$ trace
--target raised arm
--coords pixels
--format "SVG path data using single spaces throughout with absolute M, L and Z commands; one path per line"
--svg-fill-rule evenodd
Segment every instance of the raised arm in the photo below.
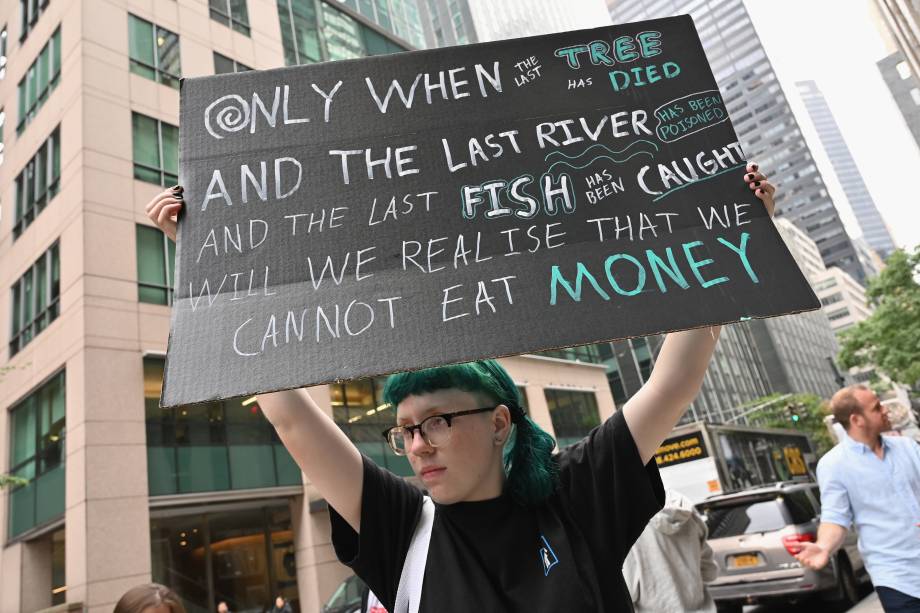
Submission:
M 691 330 L 668 334 L 663 344 L 651 375 L 644 385 L 623 407 L 623 414 L 643 461 L 647 463 L 678 421 L 698 393 L 720 332 L 720 327 L 715 327 Z M 756 197 L 763 202 L 769 214 L 773 215 L 775 189 L 759 171 L 756 164 L 749 164 L 744 179 Z
M 355 446 L 334 422 L 314 401 L 305 389 L 295 389 L 258 395 L 258 403 L 264 414 L 275 428 L 282 442 L 298 465 L 325 499 L 356 532 L 360 532 L 360 517 L 363 480 L 363 463 L 361 455 Z
M 356 532 L 360 531 L 361 494 L 363 485 L 363 462 L 359 451 L 328 415 L 324 413 L 303 388 L 259 395 L 258 404 L 267 418 L 274 426 L 281 440 L 295 461 L 319 492 Z M 183 205 L 182 189 L 178 187 L 159 193 L 146 205 L 146 215 L 171 239 L 176 241 L 177 217 Z

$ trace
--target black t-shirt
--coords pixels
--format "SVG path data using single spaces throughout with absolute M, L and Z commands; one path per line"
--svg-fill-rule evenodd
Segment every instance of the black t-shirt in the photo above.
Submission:
M 579 442 L 556 455 L 559 467 L 557 490 L 536 508 L 522 508 L 504 494 L 496 499 L 436 506 L 419 610 L 424 613 L 595 612 L 632 611 L 632 604 L 622 576 L 623 559 L 652 516 L 661 509 L 665 495 L 654 459 L 644 467 L 621 412 L 616 413 Z M 380 468 L 365 456 L 360 536 L 330 507 L 333 546 L 339 559 L 361 577 L 388 610 L 392 612 L 401 571 L 421 509 L 422 495 L 414 486 Z

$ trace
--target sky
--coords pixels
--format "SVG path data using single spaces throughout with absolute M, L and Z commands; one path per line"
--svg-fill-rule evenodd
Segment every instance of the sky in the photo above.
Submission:
M 746 0 L 749 13 L 782 85 L 845 224 L 852 235 L 861 234 L 795 88 L 795 81 L 814 80 L 825 96 L 873 199 L 892 232 L 896 245 L 912 249 L 920 244 L 920 195 L 910 179 L 920 173 L 920 152 L 875 63 L 889 54 L 870 8 L 870 0 Z

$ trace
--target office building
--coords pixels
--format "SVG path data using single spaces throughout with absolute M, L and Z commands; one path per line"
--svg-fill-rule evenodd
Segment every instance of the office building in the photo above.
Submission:
M 603 0 L 569 0 L 565 2 L 550 0 L 505 0 L 498 2 L 491 0 L 419 0 L 428 47 L 441 47 L 462 44 L 500 40 L 609 25 L 610 19 Z
M 822 178 L 742 0 L 608 0 L 613 21 L 619 23 L 684 14 L 692 16 L 739 140 L 748 159 L 755 161 L 770 175 L 781 178 L 783 186 L 776 199 L 778 217 L 785 217 L 802 227 L 817 244 L 826 265 L 842 267 L 862 283 L 867 277 Z
M 920 80 L 912 71 L 910 66 L 900 51 L 896 51 L 877 62 L 880 72 L 896 103 L 915 142 L 920 146 Z
M 884 29 L 885 38 L 893 42 L 910 68 L 911 73 L 916 76 L 920 74 L 920 5 L 914 0 L 873 0 L 874 5 L 881 17 L 880 27 Z
M 795 83 L 826 153 L 829 158 L 846 197 L 849 202 L 865 241 L 884 259 L 893 252 L 896 248 L 890 232 L 873 200 L 829 106 L 817 83 L 813 81 L 803 81 Z
M 332 555 L 326 504 L 305 480 L 252 399 L 234 399 L 166 410 L 158 406 L 170 322 L 175 248 L 147 219 L 143 207 L 154 195 L 178 181 L 179 78 L 274 67 L 406 50 L 417 37 L 410 2 L 360 2 L 273 0 L 178 0 L 169 2 L 24 0 L 0 2 L 0 115 L 4 148 L 0 172 L 0 400 L 0 471 L 24 478 L 28 484 L 0 493 L 0 612 L 29 613 L 60 605 L 69 610 L 106 613 L 129 587 L 154 580 L 176 588 L 190 612 L 214 612 L 217 599 L 227 600 L 231 610 L 265 610 L 277 593 L 293 600 L 300 610 L 315 613 L 349 571 Z M 575 439 L 614 410 L 603 366 L 544 356 L 520 356 L 503 361 L 524 392 L 531 416 L 565 443 Z M 313 398 L 370 457 L 399 474 L 408 474 L 406 461 L 387 453 L 379 431 L 393 421 L 392 410 L 379 412 L 381 379 L 313 388 Z

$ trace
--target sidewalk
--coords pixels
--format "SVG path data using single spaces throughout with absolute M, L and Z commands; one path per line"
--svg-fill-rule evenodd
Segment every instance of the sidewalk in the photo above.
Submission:
M 884 613 L 877 595 L 874 589 L 869 595 L 848 611 L 848 613 Z

